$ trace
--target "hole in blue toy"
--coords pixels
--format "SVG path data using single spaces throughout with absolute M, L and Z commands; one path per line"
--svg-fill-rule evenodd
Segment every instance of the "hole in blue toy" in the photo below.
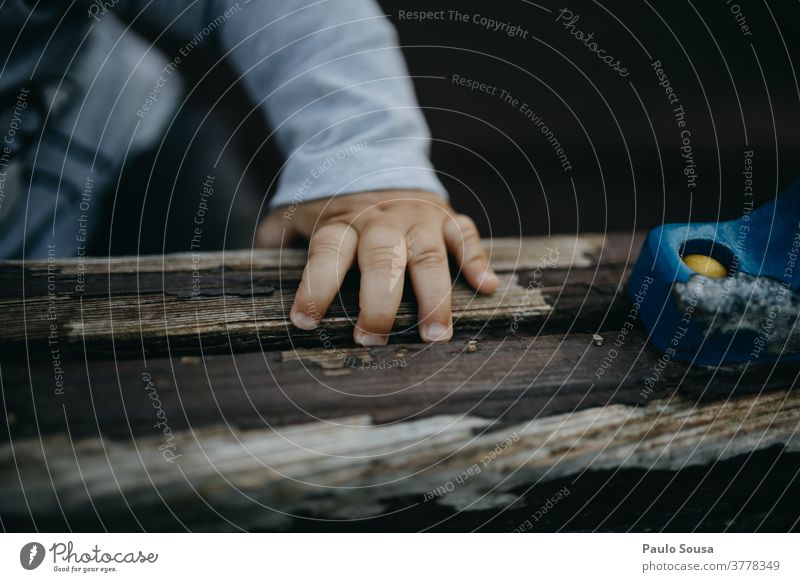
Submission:
M 680 250 L 679 254 L 682 258 L 688 255 L 703 255 L 711 257 L 723 265 L 727 271 L 729 276 L 735 273 L 735 269 L 733 268 L 735 255 L 729 247 L 717 241 L 709 239 L 693 239 L 685 242 Z

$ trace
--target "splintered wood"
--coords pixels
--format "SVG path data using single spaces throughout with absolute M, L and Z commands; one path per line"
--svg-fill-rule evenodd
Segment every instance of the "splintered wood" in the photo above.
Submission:
M 293 513 L 308 513 L 319 519 L 356 518 L 385 513 L 387 499 L 402 498 L 418 503 L 437 502 L 460 510 L 500 508 L 522 500 L 513 490 L 523 485 L 550 480 L 588 470 L 630 467 L 669 471 L 707 463 L 781 443 L 794 452 L 800 447 L 796 434 L 800 421 L 800 396 L 795 392 L 781 391 L 699 406 L 680 397 L 637 407 L 614 405 L 499 427 L 490 419 L 446 415 L 375 426 L 367 415 L 278 428 L 240 431 L 221 425 L 176 434 L 176 459 L 166 463 L 159 436 L 136 438 L 134 446 L 98 437 L 69 441 L 61 435 L 0 446 L 0 483 L 10 484 L 21 478 L 26 484 L 27 505 L 36 513 L 59 512 L 59 503 L 72 511 L 92 512 L 92 504 L 113 505 L 122 498 L 134 500 L 138 507 L 153 507 L 198 495 L 241 527 L 270 529 L 284 526 Z M 26 502 L 14 486 L 0 489 L 4 515 L 27 511 Z M 211 526 L 200 522 L 195 527 Z
M 0 265 L 0 383 L 5 411 L 0 443 L 0 518 L 21 527 L 106 526 L 155 529 L 271 529 L 296 527 L 303 520 L 356 520 L 410 514 L 471 521 L 469 516 L 514 511 L 553 493 L 546 484 L 568 489 L 575 480 L 601 471 L 656 470 L 675 473 L 782 447 L 785 454 L 799 449 L 800 397 L 795 390 L 799 365 L 783 363 L 768 367 L 690 368 L 675 361 L 664 367 L 638 326 L 619 337 L 632 305 L 621 291 L 642 238 L 628 235 L 486 240 L 502 284 L 495 296 L 478 296 L 459 280 L 453 288 L 454 338 L 449 344 L 423 345 L 415 331 L 417 307 L 410 292 L 405 295 L 389 346 L 355 347 L 350 336 L 358 311 L 356 275 L 347 277 L 338 301 L 313 332 L 294 330 L 287 318 L 306 258 L 302 251 L 260 251 Z

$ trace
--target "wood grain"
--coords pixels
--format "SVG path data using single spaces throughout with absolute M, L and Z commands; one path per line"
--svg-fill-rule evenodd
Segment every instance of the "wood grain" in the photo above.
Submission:
M 154 393 L 173 430 L 225 424 L 240 428 L 289 425 L 344 416 L 367 415 L 376 423 L 402 422 L 442 414 L 463 414 L 509 422 L 612 404 L 640 404 L 678 392 L 708 399 L 727 398 L 730 394 L 785 389 L 797 385 L 798 365 L 785 365 L 774 368 L 691 369 L 674 362 L 656 374 L 660 360 L 639 332 L 630 333 L 621 348 L 611 343 L 617 332 L 599 334 L 608 341 L 599 347 L 593 334 L 532 335 L 512 334 L 505 338 L 484 338 L 474 335 L 443 345 L 402 344 L 371 348 L 298 349 L 273 352 L 189 356 L 140 360 L 79 360 L 62 362 L 64 394 L 57 394 L 52 367 L 39 364 L 27 366 L 1 358 L 0 375 L 8 427 L 0 432 L 0 441 L 57 433 L 85 436 L 102 434 L 122 439 L 150 435 L 157 420 L 153 399 Z M 644 382 L 649 378 L 657 379 L 651 391 Z M 601 374 L 603 364 L 610 361 L 609 367 Z M 609 361 L 612 348 L 617 356 Z
M 100 438 L 68 439 L 63 436 L 22 440 L 0 447 L 0 513 L 13 520 L 62 512 L 72 516 L 95 515 L 112 523 L 116 514 L 134 508 L 155 529 L 176 519 L 190 529 L 281 529 L 299 514 L 317 519 L 350 520 L 382 515 L 393 499 L 403 499 L 406 507 L 445 505 L 463 511 L 507 508 L 521 499 L 514 489 L 592 470 L 637 466 L 650 470 L 674 470 L 715 461 L 779 444 L 794 452 L 800 447 L 800 395 L 795 391 L 780 391 L 703 404 L 681 398 L 654 401 L 639 407 L 613 405 L 500 426 L 491 420 L 462 415 L 446 415 L 373 427 L 368 416 L 348 417 L 278 429 L 234 430 L 227 426 L 175 433 L 174 460 L 165 460 L 162 435 L 137 438 L 130 444 Z M 215 516 L 208 522 L 207 512 L 189 511 L 191 507 L 213 507 Z M 18 483 L 25 483 L 23 496 Z
M 206 353 L 319 345 L 319 331 L 305 332 L 293 328 L 287 319 L 305 259 L 303 252 L 295 250 L 172 255 L 156 258 L 91 259 L 20 263 L 10 262 L 0 264 L 0 339 L 9 350 L 22 351 L 54 337 L 60 348 L 69 351 L 71 347 L 116 357 L 198 352 L 200 335 Z M 457 329 L 507 328 L 512 322 L 518 325 L 549 325 L 554 329 L 566 329 L 571 321 L 590 322 L 589 314 L 602 319 L 622 282 L 638 239 L 628 235 L 488 240 L 493 264 L 502 278 L 498 293 L 489 297 L 477 295 L 461 281 L 455 283 L 452 303 Z M 358 312 L 356 275 L 347 278 L 339 297 L 320 324 L 331 340 L 348 343 Z M 417 338 L 416 321 L 417 307 L 412 295 L 407 289 L 393 332 L 404 339 Z M 560 300 L 564 306 L 556 317 L 549 317 Z M 28 349 L 29 358 L 48 350 Z M 574 317 L 582 305 L 587 305 L 582 318 Z
M 455 337 L 448 345 L 422 345 L 415 332 L 416 303 L 406 294 L 390 346 L 370 348 L 354 347 L 349 335 L 357 310 L 357 274 L 347 278 L 339 300 L 314 332 L 301 332 L 290 327 L 286 317 L 306 258 L 303 250 L 265 251 L 0 264 L 0 397 L 4 408 L 0 423 L 0 516 L 4 523 L 43 522 L 55 530 L 81 523 L 120 524 L 149 529 L 277 529 L 295 526 L 297 518 L 353 521 L 404 510 L 492 513 L 522 504 L 520 491 L 542 491 L 540 485 L 593 471 L 638 469 L 674 471 L 777 447 L 797 452 L 800 402 L 796 388 L 800 364 L 710 369 L 661 362 L 639 327 L 623 328 L 633 308 L 621 289 L 642 237 L 623 235 L 488 240 L 493 264 L 503 280 L 501 293 L 479 298 L 459 281 L 454 288 Z

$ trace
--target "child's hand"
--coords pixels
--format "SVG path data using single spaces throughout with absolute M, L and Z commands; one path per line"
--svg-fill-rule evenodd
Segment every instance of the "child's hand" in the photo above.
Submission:
M 459 215 L 438 195 L 420 191 L 386 191 L 345 195 L 298 205 L 295 210 L 285 207 L 272 212 L 259 227 L 256 240 L 259 246 L 279 247 L 286 228 L 285 244 L 298 233 L 309 239 L 309 256 L 290 316 L 294 325 L 305 330 L 314 329 L 335 297 L 346 273 L 356 257 L 361 272 L 360 311 L 353 337 L 356 342 L 365 346 L 386 344 L 401 300 L 405 272 L 408 267 L 419 307 L 419 328 L 422 339 L 428 342 L 447 341 L 452 337 L 451 282 L 447 256 L 448 251 L 454 255 L 467 281 L 480 292 L 489 294 L 495 291 L 499 281 L 490 267 L 475 225 L 467 216 Z

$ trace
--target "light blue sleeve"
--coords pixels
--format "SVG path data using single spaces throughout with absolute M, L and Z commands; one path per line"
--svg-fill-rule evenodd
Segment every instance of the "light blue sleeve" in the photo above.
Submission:
M 159 4 L 159 21 L 187 39 L 202 39 L 204 32 L 212 29 L 219 47 L 235 68 L 253 100 L 263 109 L 286 158 L 272 207 L 342 194 L 388 189 L 419 189 L 446 195 L 429 162 L 430 134 L 415 97 L 412 83 L 397 42 L 396 32 L 374 0 L 256 0 L 233 3 L 223 0 L 204 0 L 187 9 L 187 3 Z

